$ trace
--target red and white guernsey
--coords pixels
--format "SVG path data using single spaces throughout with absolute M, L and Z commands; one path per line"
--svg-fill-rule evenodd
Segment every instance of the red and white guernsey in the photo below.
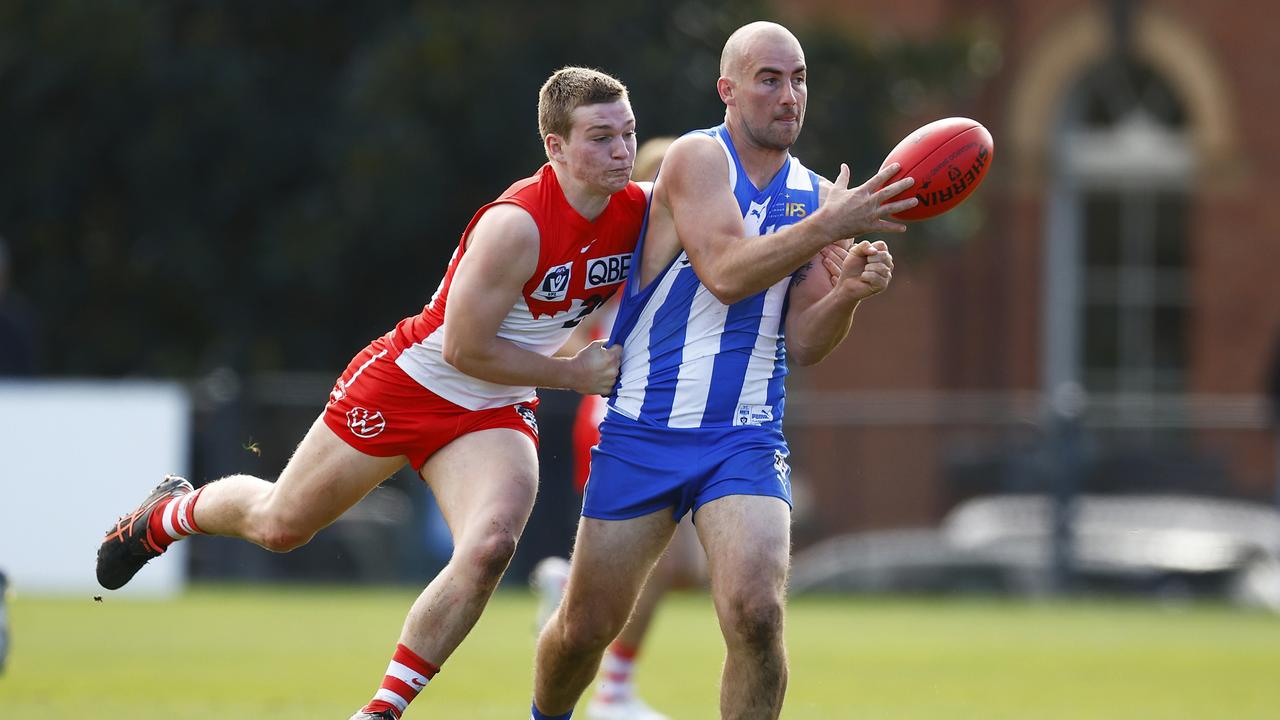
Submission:
M 415 381 L 438 396 L 470 410 L 488 409 L 532 400 L 535 388 L 495 384 L 466 375 L 447 363 L 442 356 L 446 305 L 453 275 L 466 248 L 466 241 L 482 214 L 499 203 L 517 204 L 532 216 L 540 231 L 539 265 L 524 285 L 521 295 L 501 323 L 497 335 L 525 349 L 550 356 L 566 342 L 574 327 L 615 293 L 626 278 L 647 205 L 644 191 L 634 182 L 612 196 L 604 211 L 593 221 L 586 220 L 568 202 L 549 163 L 536 174 L 513 184 L 496 200 L 479 209 L 467 227 L 439 288 L 420 314 L 404 319 L 387 336 L 396 364 Z

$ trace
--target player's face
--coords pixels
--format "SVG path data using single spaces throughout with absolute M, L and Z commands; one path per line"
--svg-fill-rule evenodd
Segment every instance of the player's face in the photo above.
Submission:
M 770 37 L 761 39 L 751 47 L 734 88 L 734 104 L 744 130 L 753 142 L 762 147 L 784 151 L 796 142 L 802 126 L 807 102 L 806 68 L 802 49 L 792 39 L 785 37 Z
M 628 101 L 620 100 L 614 102 L 580 106 L 571 112 L 572 123 L 569 141 L 564 146 L 565 155 L 569 169 L 574 178 L 607 194 L 612 194 L 623 189 L 630 180 L 636 152 L 635 119 Z

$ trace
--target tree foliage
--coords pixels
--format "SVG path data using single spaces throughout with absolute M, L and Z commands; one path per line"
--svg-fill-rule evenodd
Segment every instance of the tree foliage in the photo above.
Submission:
M 720 47 L 732 28 L 763 15 L 755 4 L 659 1 L 625 4 L 438 3 L 383 0 L 97 2 L 82 0 L 13 0 L 0 6 L 0 228 L 12 248 L 15 286 L 40 309 L 43 369 L 52 374 L 185 376 L 225 364 L 243 371 L 274 369 L 337 371 L 356 349 L 428 300 L 472 211 L 543 162 L 535 118 L 536 90 L 551 71 L 571 63 L 613 72 L 629 85 L 642 138 L 716 124 L 724 112 L 713 90 Z M 847 41 L 817 34 L 810 50 L 819 66 L 805 142 L 823 158 L 812 167 L 831 174 L 841 158 L 871 170 L 887 147 L 878 134 L 890 88 L 883 60 Z

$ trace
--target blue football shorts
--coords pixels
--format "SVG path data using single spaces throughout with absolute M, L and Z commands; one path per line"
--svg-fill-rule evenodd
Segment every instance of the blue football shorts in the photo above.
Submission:
M 673 428 L 642 424 L 610 410 L 600 425 L 600 441 L 591 451 L 591 467 L 581 515 L 597 519 L 620 520 L 643 516 L 670 506 L 675 521 L 712 500 L 732 495 L 774 496 L 791 505 L 789 449 L 780 429 L 751 426 L 707 428 Z

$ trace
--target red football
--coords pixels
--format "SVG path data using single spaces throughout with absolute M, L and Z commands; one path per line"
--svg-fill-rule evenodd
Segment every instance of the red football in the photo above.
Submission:
M 902 168 L 886 185 L 910 175 L 917 181 L 911 188 L 891 200 L 905 199 L 913 195 L 920 199 L 915 208 L 893 215 L 896 220 L 910 221 L 931 218 L 954 208 L 966 199 L 981 182 L 989 169 L 994 153 L 992 137 L 985 127 L 970 118 L 952 117 L 938 120 L 925 125 L 908 135 L 888 155 L 881 167 L 897 161 Z

